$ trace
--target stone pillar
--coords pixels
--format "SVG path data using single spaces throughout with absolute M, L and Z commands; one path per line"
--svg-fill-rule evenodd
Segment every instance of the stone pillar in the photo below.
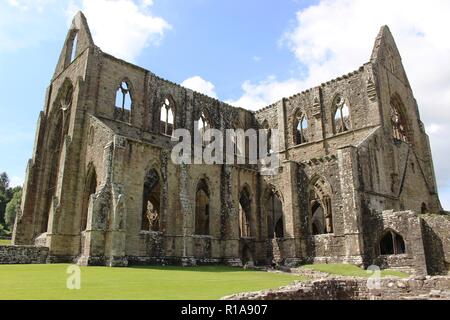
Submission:
M 300 237 L 300 227 L 301 223 L 300 218 L 300 211 L 298 198 L 297 181 L 298 166 L 297 163 L 290 161 L 285 161 L 283 164 L 282 190 L 281 190 L 283 197 L 283 209 L 285 230 L 284 235 L 286 244 L 285 249 L 289 248 L 289 250 L 284 250 L 286 262 L 284 263 L 291 265 L 299 263 L 301 259 L 302 253 L 300 242 L 298 241 Z
M 357 150 L 355 147 L 350 146 L 345 148 L 338 150 L 338 156 L 339 176 L 341 192 L 342 202 L 341 214 L 343 215 L 343 234 L 345 238 L 345 262 L 357 264 L 363 264 L 363 243 L 361 215 L 362 210 L 361 205 L 361 200 L 359 192 L 360 189 L 358 173 Z

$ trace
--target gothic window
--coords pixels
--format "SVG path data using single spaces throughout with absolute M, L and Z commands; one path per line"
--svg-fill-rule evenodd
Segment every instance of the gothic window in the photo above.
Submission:
M 266 132 L 266 139 L 267 137 L 266 146 L 267 154 L 270 155 L 274 152 L 272 146 L 272 131 L 269 127 L 267 120 L 266 119 L 263 123 L 262 127 Z
M 251 222 L 251 196 L 249 191 L 247 187 L 246 187 L 241 190 L 239 201 L 239 215 L 240 237 L 245 238 L 252 237 Z
M 207 134 L 208 129 L 212 128 L 211 127 L 209 122 L 204 112 L 202 112 L 198 120 L 197 121 L 197 125 L 196 129 L 200 136 L 202 140 L 202 142 L 205 146 L 208 142 L 209 143 L 211 136 L 210 138 Z
M 392 98 L 390 106 L 391 110 L 391 121 L 393 138 L 398 141 L 409 142 L 407 134 L 407 124 L 401 108 L 402 104 L 396 99 Z
M 61 100 L 60 105 L 61 103 L 61 110 L 64 112 L 71 108 L 73 96 L 73 88 L 71 85 L 67 90 L 64 96 Z
M 73 89 L 73 85 L 67 78 L 58 93 L 58 96 L 50 112 L 49 118 L 48 120 L 49 130 L 47 134 L 47 147 L 50 151 L 48 154 L 48 161 L 51 165 L 46 169 L 45 174 L 47 178 L 47 188 L 45 204 L 45 208 L 41 222 L 41 232 L 46 232 L 54 195 L 55 195 L 57 188 L 61 154 L 64 144 L 66 134 L 67 135 L 69 127 L 68 123 L 70 114 L 69 109 L 72 103 Z
M 72 62 L 76 59 L 77 55 L 78 37 L 78 32 L 76 32 L 73 40 L 72 41 L 71 53 L 70 62 Z
M 209 188 L 207 183 L 205 179 L 201 179 L 198 184 L 197 187 L 195 202 L 195 235 L 210 235 L 210 203 Z
M 330 234 L 334 233 L 333 223 L 333 219 L 331 199 L 331 188 L 327 181 L 323 178 L 319 178 L 310 188 L 310 201 L 309 199 L 310 206 L 311 232 L 313 235 Z
M 280 238 L 284 238 L 284 223 L 283 216 L 284 216 L 283 212 L 282 203 L 279 197 L 271 190 L 267 198 L 265 206 L 267 211 L 267 230 L 269 239 Z
M 350 122 L 350 111 L 348 105 L 345 100 L 342 96 L 337 96 L 339 97 L 336 97 L 333 104 L 334 117 L 334 133 L 336 134 L 345 132 L 349 131 L 351 127 Z
M 404 240 L 402 236 L 395 232 L 390 230 L 391 231 L 388 231 L 380 241 L 379 247 L 381 256 L 382 255 L 398 255 L 405 254 L 406 252 L 406 248 Z
M 132 99 L 129 86 L 127 82 L 123 81 L 122 81 L 117 90 L 116 95 L 116 101 L 115 103 L 116 107 L 120 108 L 123 110 L 121 111 L 127 110 L 131 110 L 132 103 Z
M 308 120 L 305 114 L 301 113 L 299 113 L 299 114 L 295 116 L 294 123 L 294 130 L 295 134 L 294 137 L 294 141 L 296 145 L 300 145 L 308 142 L 307 136 L 308 126 Z
M 160 231 L 160 180 L 159 175 L 157 171 L 153 169 L 147 172 L 144 183 L 143 192 L 142 216 L 141 227 L 141 231 Z
M 174 108 L 173 104 L 170 99 L 165 99 L 160 111 L 160 132 L 165 135 L 170 136 L 172 135 L 174 128 Z
M 81 219 L 81 231 L 85 231 L 87 228 L 88 212 L 90 200 L 92 195 L 96 194 L 97 182 L 97 177 L 95 169 L 93 165 L 89 165 L 88 170 L 86 177 L 84 190 L 83 203 Z

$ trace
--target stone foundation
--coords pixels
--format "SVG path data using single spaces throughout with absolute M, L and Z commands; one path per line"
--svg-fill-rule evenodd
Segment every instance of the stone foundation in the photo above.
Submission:
M 222 300 L 413 300 L 415 299 L 420 300 L 435 299 L 450 300 L 450 277 L 418 277 L 409 279 L 387 278 L 381 280 L 379 289 L 368 289 L 368 279 L 358 278 L 337 278 L 323 279 L 307 282 L 298 282 L 292 285 L 273 290 L 238 294 L 222 298 Z
M 46 263 L 47 258 L 48 254 L 48 248 L 43 247 L 23 246 L 0 246 L 0 264 L 42 264 Z

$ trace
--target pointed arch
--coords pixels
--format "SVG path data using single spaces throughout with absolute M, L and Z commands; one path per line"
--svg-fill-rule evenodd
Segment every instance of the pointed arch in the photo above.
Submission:
M 71 48 L 70 57 L 70 63 L 71 63 L 76 59 L 78 54 L 77 50 L 78 48 L 78 31 L 76 30 L 74 30 L 74 34 L 75 33 L 71 42 L 72 42 L 70 48 Z
M 69 30 L 66 46 L 64 60 L 64 68 L 68 67 L 77 57 L 78 55 L 78 46 L 79 30 L 75 27 Z
M 93 163 L 89 163 L 87 170 L 87 174 L 86 174 L 83 194 L 83 198 L 82 211 L 80 225 L 80 231 L 82 232 L 87 229 L 88 219 L 88 213 L 90 201 L 92 195 L 96 194 L 97 190 L 97 176 L 96 172 L 95 167 Z
M 57 189 L 58 178 L 60 167 L 61 154 L 64 143 L 65 137 L 68 133 L 70 116 L 70 109 L 72 104 L 74 89 L 73 85 L 70 79 L 66 78 L 58 91 L 58 93 L 54 103 L 48 115 L 48 129 L 46 137 L 46 156 L 51 166 L 47 169 L 45 177 L 47 177 L 45 197 L 46 197 L 42 223 L 40 227 L 40 233 L 46 232 L 52 203 Z
M 212 124 L 210 120 L 211 119 L 207 110 L 203 110 L 199 115 L 196 120 L 195 128 L 194 128 L 198 133 L 201 138 L 202 142 L 204 145 L 208 144 L 211 138 L 207 133 L 209 129 L 212 129 Z
M 390 109 L 391 123 L 392 135 L 395 140 L 404 142 L 409 143 L 411 142 L 409 131 L 409 127 L 408 120 L 406 114 L 405 107 L 399 95 L 396 93 L 391 96 L 390 102 Z
M 334 98 L 332 107 L 333 117 L 333 128 L 334 134 L 344 133 L 350 130 L 351 128 L 350 113 L 350 109 L 348 101 L 341 95 L 339 94 Z
M 384 230 L 384 232 L 379 242 L 379 247 L 380 255 L 401 255 L 406 253 L 406 245 L 403 236 L 391 229 Z
M 116 99 L 115 106 L 123 110 L 131 110 L 133 101 L 132 98 L 131 86 L 130 81 L 126 78 L 124 78 L 119 84 L 116 91 Z
M 284 223 L 283 200 L 281 194 L 275 190 L 274 186 L 269 186 L 264 193 L 264 200 L 263 204 L 266 212 L 267 226 L 267 235 L 269 239 L 279 239 L 284 238 L 285 231 L 284 228 Z
M 141 231 L 153 231 L 155 232 L 160 231 L 160 216 L 161 212 L 160 209 L 161 187 L 161 181 L 159 172 L 153 168 L 146 171 L 143 188 L 143 197 L 141 221 Z
M 195 200 L 195 231 L 194 231 L 196 235 L 204 235 L 202 236 L 210 235 L 210 191 L 208 182 L 206 178 L 201 178 L 197 184 Z
M 331 234 L 334 232 L 332 203 L 332 189 L 330 184 L 324 177 L 316 176 L 311 179 L 309 190 L 309 208 L 310 228 L 311 234 L 315 235 L 326 234 Z
M 174 129 L 175 131 L 176 110 L 177 110 L 175 102 L 171 95 L 167 95 L 163 100 L 160 108 L 159 119 L 160 119 L 159 132 L 164 135 L 168 136 L 172 136 Z
M 294 141 L 295 145 L 300 145 L 308 142 L 308 136 L 309 126 L 308 119 L 306 113 L 298 109 L 294 114 L 293 127 L 294 137 Z
M 254 227 L 254 223 L 252 215 L 252 195 L 251 190 L 248 184 L 245 184 L 241 189 L 239 196 L 239 233 L 241 238 L 248 238 L 254 236 L 254 232 L 253 227 Z

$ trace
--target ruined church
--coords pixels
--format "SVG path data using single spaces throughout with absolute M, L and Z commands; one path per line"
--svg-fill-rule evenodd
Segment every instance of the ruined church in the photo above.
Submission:
M 80 11 L 73 20 L 46 95 L 44 107 L 39 116 L 33 155 L 28 164 L 21 209 L 16 220 L 13 236 L 13 244 L 48 248 L 47 263 L 71 262 L 86 265 L 123 266 L 141 264 L 171 264 L 188 265 L 221 264 L 240 266 L 247 264 L 293 266 L 308 263 L 350 263 L 366 267 L 371 265 L 408 271 L 419 274 L 437 274 L 448 270 L 450 262 L 449 219 L 442 210 L 438 195 L 429 140 L 397 47 L 387 26 L 381 28 L 369 61 L 355 71 L 279 101 L 256 112 L 234 107 L 161 78 L 150 71 L 107 54 L 94 44 L 85 16 Z M 274 175 L 263 175 L 258 165 L 243 164 L 201 165 L 176 164 L 171 161 L 172 133 L 180 127 L 195 132 L 197 122 L 214 129 L 254 129 L 277 130 L 279 143 L 275 152 L 281 160 Z

